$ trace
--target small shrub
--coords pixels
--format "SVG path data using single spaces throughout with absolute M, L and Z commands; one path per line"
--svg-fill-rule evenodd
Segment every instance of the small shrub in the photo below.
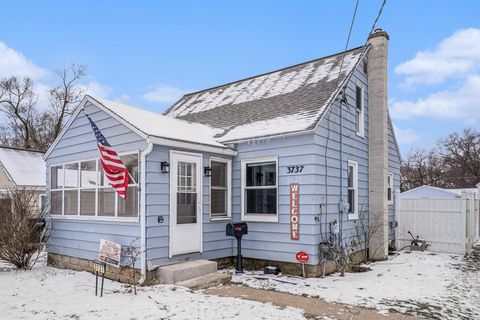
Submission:
M 38 210 L 37 201 L 39 192 L 35 189 L 27 189 L 11 188 L 3 195 L 0 204 L 0 259 L 10 263 L 19 269 L 27 270 L 32 268 L 45 246 L 47 240 L 46 213 L 46 209 Z

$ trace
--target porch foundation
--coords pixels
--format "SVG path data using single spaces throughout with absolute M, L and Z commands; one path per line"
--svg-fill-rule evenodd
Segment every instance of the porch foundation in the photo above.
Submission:
M 264 267 L 269 266 L 275 266 L 279 268 L 283 274 L 291 275 L 302 276 L 303 272 L 301 263 L 295 263 L 261 259 L 247 258 L 243 257 L 244 270 L 263 270 Z M 322 275 L 322 266 L 319 264 L 305 264 L 305 272 L 307 277 L 318 277 Z M 233 268 L 236 264 L 236 257 L 228 257 L 224 258 L 216 259 L 219 269 L 224 268 Z M 366 252 L 363 250 L 352 254 L 351 258 L 353 264 L 358 264 L 362 262 Z M 325 267 L 325 273 L 326 275 L 334 273 L 336 269 L 335 261 L 327 260 Z
M 93 261 L 85 259 L 52 253 L 48 253 L 47 265 L 62 269 L 69 269 L 77 271 L 86 271 L 94 274 L 93 265 Z M 131 269 L 130 267 L 122 266 L 118 268 L 111 266 L 107 264 L 105 278 L 119 282 L 133 284 L 134 280 L 134 274 L 137 281 L 141 278 L 141 274 L 139 269 Z M 144 284 L 151 284 L 155 283 L 155 271 L 147 271 L 147 278 Z
M 94 274 L 93 267 L 93 261 L 54 253 L 48 253 L 47 265 L 62 269 L 68 269 L 78 271 L 85 271 Z M 282 274 L 302 276 L 302 267 L 300 263 L 296 263 L 250 258 L 243 258 L 243 262 L 245 270 L 262 270 L 267 266 L 275 266 L 281 269 Z M 139 280 L 141 275 L 139 269 L 134 269 L 124 266 L 117 268 L 107 264 L 105 278 L 119 282 L 133 284 L 133 275 L 135 272 L 135 279 Z M 227 268 L 234 268 L 236 261 L 236 257 L 226 257 L 212 260 L 216 262 L 218 269 Z M 306 277 L 318 277 L 322 275 L 322 268 L 320 264 L 305 264 Z M 158 268 L 147 271 L 147 277 L 144 285 L 152 285 L 161 283 L 158 273 Z M 336 270 L 335 262 L 328 260 L 325 266 L 325 275 L 334 273 Z M 359 264 L 362 260 L 364 256 L 364 251 L 359 251 L 352 254 L 351 258 L 354 264 Z

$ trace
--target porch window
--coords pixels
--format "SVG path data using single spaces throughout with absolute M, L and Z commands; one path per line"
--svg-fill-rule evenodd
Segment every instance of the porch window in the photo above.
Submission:
M 349 207 L 348 212 L 348 219 L 358 219 L 358 163 L 354 161 L 348 160 L 347 179 L 347 183 L 348 203 Z
M 226 159 L 215 158 L 211 158 L 211 162 L 210 165 L 212 170 L 211 179 L 211 186 L 210 190 L 211 198 L 211 220 L 226 218 L 230 218 L 231 214 L 230 203 L 231 181 L 230 177 L 231 161 Z
M 388 203 L 389 205 L 393 204 L 393 173 L 390 173 L 389 171 L 387 178 L 387 193 Z
M 50 183 L 50 213 L 53 215 L 60 215 L 72 217 L 108 217 L 133 218 L 138 216 L 138 178 L 139 174 L 138 153 L 119 156 L 126 166 L 129 173 L 129 183 L 126 200 L 121 199 L 108 184 L 104 176 L 103 170 L 99 159 L 94 159 L 86 161 L 82 161 L 60 165 L 50 167 L 51 180 Z
M 268 221 L 273 222 L 278 221 L 277 208 L 278 199 L 277 158 L 250 159 L 242 161 L 242 178 L 243 182 L 242 201 L 242 216 L 243 220 L 258 221 Z
M 356 85 L 356 93 L 355 108 L 356 134 L 361 137 L 364 137 L 364 89 L 363 85 Z

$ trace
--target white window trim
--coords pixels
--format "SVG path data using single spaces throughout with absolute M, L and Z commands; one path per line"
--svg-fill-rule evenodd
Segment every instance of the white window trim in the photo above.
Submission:
M 388 205 L 393 205 L 394 203 L 394 198 L 393 200 L 394 195 L 393 186 L 393 174 L 392 172 L 388 172 L 387 178 L 388 177 L 390 177 L 390 184 L 391 182 L 390 191 L 390 200 L 388 200 Z M 387 179 L 387 200 L 388 198 L 388 178 Z
M 361 89 L 361 110 L 359 114 L 359 120 L 358 118 L 359 124 L 359 129 L 356 133 L 357 136 L 364 138 L 365 134 L 365 115 L 364 117 L 365 111 L 365 93 L 364 84 L 360 82 L 356 82 L 355 93 L 355 100 L 356 98 L 356 87 L 362 88 Z M 356 101 L 355 104 L 355 117 L 357 116 L 357 112 Z
M 227 176 L 227 195 L 226 193 L 227 201 L 227 205 L 226 210 L 227 208 L 226 216 L 212 216 L 211 207 L 212 202 L 211 199 L 212 192 L 211 177 L 210 180 L 210 220 L 213 221 L 231 220 L 232 204 L 231 198 L 232 194 L 232 160 L 223 158 L 214 157 L 210 157 L 209 164 L 210 168 L 212 168 L 212 162 L 218 162 L 225 163 L 227 166 L 226 170 Z
M 278 156 L 271 156 L 273 157 L 250 158 L 241 160 L 241 221 L 262 222 L 278 222 L 279 216 L 279 192 L 278 183 L 279 179 L 278 160 Z M 246 180 L 245 176 L 246 172 L 246 165 L 252 163 L 260 163 L 263 162 L 275 162 L 276 166 L 276 184 L 275 186 L 277 190 L 276 209 L 276 215 L 268 214 L 246 214 L 245 201 L 245 194 Z
M 140 209 L 139 204 L 137 207 L 137 216 L 133 217 L 118 217 L 118 195 L 115 191 L 115 212 L 114 216 L 98 216 L 98 190 L 101 189 L 112 188 L 109 186 L 99 186 L 98 175 L 100 167 L 99 161 L 100 161 L 99 157 L 94 158 L 84 159 L 67 162 L 59 164 L 53 164 L 48 167 L 50 178 L 50 184 L 48 192 L 50 193 L 50 199 L 52 191 L 62 191 L 62 214 L 60 215 L 49 214 L 49 217 L 53 219 L 80 220 L 110 221 L 127 222 L 140 222 Z M 91 216 L 84 215 L 80 215 L 80 198 L 81 194 L 80 190 L 82 190 L 80 178 L 81 162 L 96 161 L 96 184 L 94 188 L 82 188 L 85 189 L 95 189 L 95 215 Z M 65 203 L 64 198 L 65 194 L 65 190 L 77 190 L 78 204 L 77 215 L 65 215 Z M 65 165 L 69 164 L 78 164 L 77 179 L 78 184 L 76 188 L 65 188 Z M 51 189 L 51 167 L 61 167 L 63 171 L 63 179 L 62 188 Z M 125 156 L 134 154 L 138 154 L 138 166 L 139 170 L 138 179 L 140 179 L 140 170 L 144 170 L 140 166 L 140 151 L 137 150 L 126 152 L 118 153 L 119 156 Z M 139 180 L 134 184 L 129 182 L 129 187 L 133 186 L 137 186 L 137 193 L 138 191 L 137 199 L 138 205 L 140 199 L 140 185 Z M 51 201 L 49 201 L 49 206 L 51 206 Z
M 354 220 L 358 219 L 358 162 L 352 160 L 348 160 L 348 166 L 352 166 L 353 168 L 353 180 L 354 200 L 354 204 L 353 213 L 348 212 L 348 219 L 350 220 Z M 347 176 L 347 199 L 348 197 L 348 174 Z
M 38 195 L 38 207 L 41 213 L 43 209 L 42 206 L 42 198 L 45 198 L 45 205 L 47 205 L 47 197 L 46 193 L 42 193 Z

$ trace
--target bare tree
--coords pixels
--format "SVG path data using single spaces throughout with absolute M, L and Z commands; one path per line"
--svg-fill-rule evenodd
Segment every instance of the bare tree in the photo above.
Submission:
M 29 149 L 33 147 L 34 132 L 32 120 L 36 115 L 35 105 L 37 98 L 33 86 L 33 81 L 29 78 L 11 77 L 0 81 L 0 107 L 7 117 L 7 125 L 3 127 L 3 143 L 10 146 L 14 146 Z
M 417 187 L 423 185 L 428 185 L 440 187 L 450 187 L 449 182 L 445 179 L 446 167 L 442 157 L 439 153 L 437 149 L 428 150 L 426 149 L 418 149 L 411 153 L 410 153 L 402 163 L 401 170 L 401 174 L 402 178 L 401 183 L 401 187 L 402 191 Z
M 57 137 L 61 130 L 65 121 L 66 117 L 70 115 L 72 110 L 72 106 L 80 102 L 82 97 L 86 90 L 78 86 L 78 81 L 86 76 L 86 67 L 81 65 L 72 64 L 70 67 L 57 71 L 60 80 L 60 84 L 56 87 L 50 90 L 49 95 L 49 99 L 51 107 L 51 113 L 53 121 L 51 131 L 51 139 L 52 141 Z
M 418 149 L 408 155 L 402 163 L 401 168 L 402 181 L 401 186 L 402 191 L 417 187 L 423 185 L 428 185 L 446 188 L 461 188 L 474 187 L 476 183 L 480 182 L 480 132 L 473 129 L 464 129 L 462 136 L 454 132 L 439 142 L 436 147 L 429 150 L 425 149 Z
M 59 134 L 67 118 L 71 113 L 74 105 L 80 101 L 86 89 L 79 85 L 79 81 L 85 77 L 86 73 L 86 69 L 84 66 L 72 64 L 72 65 L 57 72 L 60 84 L 49 91 L 49 99 L 50 105 L 48 110 L 44 111 L 39 111 L 36 107 L 37 95 L 34 90 L 34 83 L 32 79 L 28 78 L 11 77 L 6 79 L 0 80 L 0 109 L 6 114 L 7 120 L 6 124 L 0 126 L 0 144 L 13 147 L 38 150 L 42 151 L 46 150 Z
M 472 187 L 480 181 L 480 131 L 476 131 L 472 129 L 465 129 L 462 136 L 456 133 L 451 134 L 440 142 L 442 156 L 445 164 L 448 168 L 448 176 L 455 187 Z

